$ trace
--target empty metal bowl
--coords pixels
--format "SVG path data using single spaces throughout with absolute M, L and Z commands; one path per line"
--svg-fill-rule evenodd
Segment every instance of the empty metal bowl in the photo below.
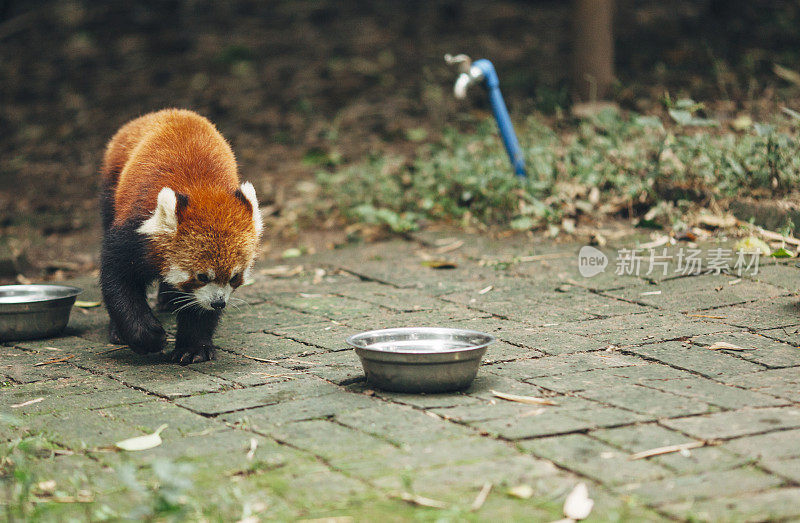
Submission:
M 69 315 L 77 295 L 81 293 L 82 289 L 76 287 L 60 285 L 7 285 L 0 287 L 0 341 L 20 340 L 49 337 L 59 334 L 65 327 L 69 319 Z
M 467 388 L 474 379 L 487 346 L 496 339 L 491 335 L 476 331 L 446 328 L 416 328 L 397 328 L 369 331 L 351 336 L 345 341 L 353 347 L 361 360 L 368 382 L 377 388 L 399 392 L 445 392 Z

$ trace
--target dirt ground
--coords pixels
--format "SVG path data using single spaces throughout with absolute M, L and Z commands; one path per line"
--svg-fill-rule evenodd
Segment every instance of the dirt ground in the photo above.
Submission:
M 97 3 L 72 0 L 0 1 L 0 270 L 0 281 L 15 280 L 19 271 L 31 279 L 58 279 L 96 270 L 100 234 L 96 200 L 99 162 L 105 142 L 123 122 L 151 110 L 172 106 L 192 108 L 211 118 L 234 146 L 243 178 L 253 181 L 269 215 L 266 255 L 277 257 L 288 244 L 322 249 L 345 236 L 339 223 L 303 223 L 300 211 L 307 199 L 321 197 L 306 183 L 317 168 L 332 169 L 386 152 L 410 155 L 425 142 L 435 142 L 445 126 L 467 127 L 469 120 L 488 111 L 480 97 L 457 103 L 450 94 L 455 73 L 442 59 L 445 53 L 463 52 L 495 61 L 512 114 L 519 116 L 568 106 L 569 4 L 561 1 L 457 1 L 259 2 L 166 1 L 146 6 L 117 1 Z M 790 27 L 800 15 L 788 2 L 673 2 L 665 8 L 659 1 L 620 1 L 617 16 L 618 87 L 614 98 L 622 107 L 647 112 L 660 111 L 659 100 L 665 90 L 713 102 L 713 112 L 769 112 L 789 96 L 771 71 L 771 62 L 792 60 L 798 39 Z M 780 23 L 761 19 L 776 9 L 781 10 Z

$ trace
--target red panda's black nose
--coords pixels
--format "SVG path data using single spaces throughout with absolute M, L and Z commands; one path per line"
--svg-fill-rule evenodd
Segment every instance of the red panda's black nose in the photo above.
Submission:
M 217 310 L 221 310 L 225 308 L 226 304 L 227 303 L 223 300 L 215 300 L 210 303 L 210 304 L 213 309 Z

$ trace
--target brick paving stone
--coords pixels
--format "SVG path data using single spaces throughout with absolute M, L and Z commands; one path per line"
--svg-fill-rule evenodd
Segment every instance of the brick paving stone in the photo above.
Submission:
M 121 350 L 111 353 L 97 356 L 91 359 L 83 360 L 81 366 L 94 373 L 108 376 L 127 385 L 145 390 L 153 394 L 171 398 L 185 396 L 202 392 L 210 392 L 233 387 L 234 383 L 198 372 L 189 366 L 183 367 L 177 367 L 169 361 L 167 355 L 163 354 L 142 356 L 127 350 Z
M 745 277 L 759 282 L 766 283 L 779 287 L 795 294 L 800 292 L 800 268 L 796 267 L 794 260 L 790 263 L 777 261 L 778 263 L 768 265 L 760 266 L 756 275 L 748 274 Z
M 800 315 L 796 266 L 772 262 L 758 275 L 729 286 L 730 276 L 620 277 L 610 270 L 589 280 L 577 275 L 577 246 L 457 236 L 464 244 L 443 255 L 457 264 L 454 270 L 435 270 L 420 263 L 427 256 L 437 256 L 436 233 L 422 242 L 399 240 L 316 254 L 296 260 L 303 270 L 290 278 L 272 278 L 255 270 L 258 280 L 235 294 L 245 301 L 227 312 L 215 339 L 221 347 L 216 361 L 180 367 L 168 362 L 168 354 L 141 356 L 107 341 L 108 318 L 104 309 L 75 310 L 65 334 L 59 338 L 0 344 L 0 442 L 38 434 L 75 455 L 28 459 L 37 480 L 52 478 L 69 494 L 88 487 L 95 499 L 91 511 L 106 503 L 122 518 L 153 503 L 158 481 L 152 469 L 170 463 L 187 465 L 205 514 L 212 505 L 222 518 L 243 518 L 243 508 L 257 499 L 266 505 L 259 518 L 281 520 L 339 515 L 356 517 L 391 513 L 402 519 L 449 517 L 451 513 L 415 508 L 391 497 L 392 492 L 410 491 L 447 502 L 460 518 L 486 480 L 494 483 L 491 495 L 475 518 L 490 520 L 556 520 L 567 493 L 580 481 L 588 482 L 597 520 L 655 520 L 663 517 L 742 520 L 800 516 L 796 485 L 800 480 L 798 355 Z M 432 325 L 467 328 L 491 333 L 500 340 L 488 350 L 475 382 L 466 390 L 447 394 L 402 394 L 370 389 L 357 356 L 343 341 L 350 333 L 386 327 Z M 109 452 L 114 442 L 149 432 L 167 422 L 160 446 L 140 453 Z M 631 461 L 632 452 L 701 439 L 720 439 L 711 446 Z M 530 405 L 498 399 L 491 391 L 549 398 L 558 405 Z M 135 495 L 116 472 L 129 466 L 147 488 Z M 62 503 L 60 519 L 85 519 L 85 507 Z M 523 483 L 534 488 L 533 500 L 509 498 L 508 489 Z M 67 363 L 33 367 L 34 363 L 61 354 L 75 354 Z M 709 351 L 713 341 L 728 341 L 748 351 Z M 172 339 L 175 332 L 175 315 L 158 314 Z M 554 253 L 562 257 L 525 262 L 515 257 Z M 99 296 L 95 280 L 88 278 L 86 296 Z M 13 405 L 40 397 L 40 402 L 12 409 Z M 661 295 L 640 294 L 661 288 Z
M 201 414 L 208 415 L 213 415 L 277 403 L 282 401 L 306 397 L 313 397 L 335 392 L 339 389 L 330 383 L 314 378 L 301 378 L 299 379 L 288 379 L 284 381 L 257 386 L 214 393 L 196 395 L 178 399 L 176 404 Z
M 288 378 L 295 378 L 300 376 L 301 372 L 289 370 L 285 367 L 263 362 L 256 362 L 225 351 L 218 351 L 216 359 L 201 366 L 194 367 L 198 372 L 223 379 L 239 386 L 246 387 L 284 381 Z
M 670 475 L 670 470 L 658 464 L 644 460 L 630 461 L 627 454 L 616 448 L 584 434 L 569 434 L 564 435 L 519 442 L 523 449 L 535 455 L 552 461 L 558 465 L 580 473 L 606 485 L 616 485 L 634 482 L 647 482 Z
M 327 349 L 320 347 L 314 347 L 294 340 L 269 333 L 258 332 L 238 335 L 223 346 L 224 350 L 247 357 L 270 361 L 259 361 L 253 359 L 249 359 L 253 364 L 264 363 L 268 364 L 272 361 L 286 360 L 288 358 L 296 358 L 301 355 L 324 353 Z M 329 323 L 314 323 L 312 327 L 321 330 L 329 326 Z
M 306 372 L 337 384 L 348 384 L 365 380 L 364 372 L 360 361 L 354 350 L 345 350 L 341 351 L 310 355 L 305 358 L 297 358 L 301 361 L 307 359 L 314 362 L 307 367 Z
M 286 338 L 311 346 L 307 349 L 317 353 L 316 346 L 327 351 L 339 351 L 349 349 L 349 346 L 345 343 L 345 339 L 349 336 L 358 333 L 358 330 L 346 325 L 338 324 L 327 324 L 323 325 L 300 326 L 277 329 L 272 332 Z
M 473 309 L 535 326 L 539 326 L 568 321 L 576 321 L 609 316 L 617 316 L 647 311 L 642 306 L 593 293 L 580 289 L 567 293 L 554 293 L 551 286 L 521 286 L 519 281 L 505 289 L 499 290 L 480 295 L 475 292 L 465 292 L 446 295 L 443 299 L 459 303 Z
M 755 391 L 776 396 L 797 402 L 800 401 L 800 373 L 798 373 L 796 368 L 785 368 L 783 369 L 775 369 L 729 377 L 725 381 L 731 384 L 740 386 Z
M 354 410 L 372 407 L 382 401 L 378 399 L 359 394 L 345 393 L 337 393 L 305 398 L 288 400 L 273 404 L 228 413 L 220 415 L 219 419 L 228 423 L 241 425 L 256 431 L 264 431 L 270 428 L 292 422 L 331 418 L 335 415 L 347 413 Z
M 398 288 L 375 282 L 360 282 L 333 291 L 335 294 L 359 301 L 361 301 L 399 312 L 412 312 L 426 310 L 437 310 L 449 304 L 431 296 L 427 295 L 415 289 Z
M 643 365 L 647 365 L 646 361 L 633 357 L 611 352 L 599 352 L 564 354 L 556 356 L 551 356 L 500 363 L 488 366 L 487 370 L 500 375 L 521 380 L 564 374 L 572 375 L 576 373 L 598 369 Z
M 800 429 L 793 429 L 791 430 L 781 430 L 765 434 L 745 437 L 736 439 L 726 443 L 726 448 L 738 453 L 755 459 L 774 460 L 780 460 L 794 458 L 800 458 L 800 447 L 797 443 L 800 439 Z
M 632 454 L 667 446 L 676 445 L 698 441 L 674 431 L 653 423 L 647 423 L 622 427 L 595 430 L 589 433 L 593 437 L 599 439 Z M 751 459 L 727 450 L 727 446 L 709 446 L 690 450 L 684 453 L 676 452 L 650 457 L 645 459 L 663 466 L 683 475 L 700 473 L 711 470 L 722 470 L 734 468 L 747 463 Z
M 771 329 L 764 329 L 759 332 L 762 336 L 781 342 L 789 344 L 793 347 L 796 348 L 800 347 L 800 327 L 794 326 L 789 326 L 787 327 L 782 327 Z
M 410 482 L 410 489 L 414 492 L 448 501 L 458 500 L 463 501 L 470 500 L 475 496 L 466 496 L 464 491 L 475 493 L 487 482 L 492 482 L 499 491 L 522 484 L 529 485 L 542 494 L 551 494 L 563 485 L 556 468 L 546 461 L 536 459 L 530 456 L 519 455 L 514 457 L 461 465 L 424 469 L 413 475 Z M 402 488 L 404 481 L 401 475 L 396 473 L 374 481 L 377 486 L 394 489 Z
M 607 368 L 554 376 L 548 376 L 533 378 L 526 381 L 530 383 L 548 390 L 564 393 L 599 389 L 626 384 L 640 384 L 647 385 L 651 383 L 661 383 L 669 380 L 693 377 L 690 373 L 655 363 L 647 363 L 642 365 L 612 368 Z
M 437 416 L 435 417 L 409 407 L 379 405 L 374 407 L 350 411 L 345 413 L 336 414 L 334 419 L 341 424 L 355 429 L 361 432 L 374 435 L 387 440 L 398 446 L 419 444 L 444 439 L 451 439 L 474 435 L 474 431 L 462 426 L 450 423 Z
M 749 522 L 776 521 L 794 518 L 800 516 L 800 504 L 796 503 L 800 495 L 800 488 L 780 488 L 758 493 L 748 494 L 742 493 L 730 496 L 726 495 L 713 499 L 698 502 L 688 501 L 661 506 L 660 510 L 672 515 L 677 518 L 684 519 L 690 517 L 696 521 L 736 521 Z
M 452 323 L 453 327 L 482 331 L 493 335 L 498 339 L 522 347 L 531 349 L 549 355 L 556 355 L 577 352 L 582 352 L 603 349 L 607 344 L 589 337 L 556 330 L 552 327 L 531 327 L 519 322 L 494 318 L 476 318 Z
M 277 440 L 312 453 L 326 460 L 353 461 L 358 461 L 368 457 L 378 460 L 384 455 L 390 455 L 397 447 L 385 440 L 336 423 L 329 420 L 309 420 L 289 423 L 266 429 L 265 433 Z
M 792 458 L 794 459 L 763 461 L 759 462 L 760 466 L 768 471 L 779 475 L 796 484 L 800 483 L 800 458 Z
M 779 368 L 795 366 L 800 366 L 800 350 L 797 346 L 772 339 L 766 331 L 765 335 L 746 332 L 734 332 L 697 336 L 690 341 L 695 344 L 709 346 L 717 342 L 723 342 L 732 344 L 745 350 L 721 351 L 752 362 L 771 368 Z
M 238 310 L 230 311 L 224 315 L 219 327 L 217 335 L 222 336 L 252 332 L 269 331 L 279 328 L 301 325 L 306 325 L 325 321 L 324 317 L 295 310 L 270 303 L 262 303 L 253 306 L 241 305 Z
M 800 408 L 794 407 L 772 407 L 770 408 L 746 409 L 735 411 L 729 411 L 700 416 L 673 419 L 663 421 L 664 425 L 697 438 L 704 439 L 731 438 L 790 428 L 800 427 Z
M 649 504 L 656 505 L 680 501 L 708 499 L 720 494 L 731 495 L 763 490 L 780 485 L 784 482 L 782 478 L 768 474 L 751 466 L 727 470 L 703 472 L 695 475 L 669 477 L 658 481 L 638 482 L 620 486 L 617 491 L 626 495 L 631 495 L 643 500 Z
M 710 319 L 707 321 L 718 322 L 748 329 L 773 329 L 800 325 L 800 309 L 798 296 L 784 296 L 755 301 L 740 305 L 727 306 L 713 309 L 713 311 L 706 314 L 720 317 L 722 319 Z
M 769 395 L 719 383 L 708 379 L 692 376 L 693 377 L 658 381 L 650 381 L 644 386 L 683 396 L 707 402 L 707 403 L 728 409 L 736 409 L 746 407 L 757 407 L 786 405 L 788 401 Z
M 182 435 L 186 435 L 221 429 L 222 425 L 202 416 L 198 416 L 163 399 L 155 399 L 151 401 L 107 407 L 98 410 L 99 413 L 108 419 L 118 419 L 127 424 L 141 429 L 145 432 L 152 431 L 162 424 L 168 424 L 168 430 L 177 431 Z
M 619 346 L 624 346 L 678 339 L 696 335 L 730 330 L 730 327 L 718 323 L 706 318 L 698 318 L 676 313 L 660 311 L 651 312 L 577 322 L 561 323 L 554 327 L 568 333 L 577 334 L 590 337 L 606 345 L 611 344 Z
M 685 312 L 715 309 L 727 305 L 732 305 L 754 301 L 758 299 L 778 297 L 789 293 L 788 291 L 772 285 L 744 279 L 737 284 L 729 285 L 736 277 L 723 274 L 706 274 L 702 275 L 666 280 L 646 290 L 639 286 L 608 291 L 604 294 L 666 310 Z M 661 290 L 661 294 L 643 294 L 643 292 L 654 292 Z
M 626 351 L 648 358 L 653 359 L 665 364 L 705 376 L 709 378 L 718 379 L 757 371 L 765 369 L 762 365 L 741 359 L 737 356 L 707 349 L 708 348 L 683 342 L 662 342 L 626 348 Z
M 610 405 L 626 409 L 655 418 L 675 417 L 712 412 L 718 409 L 701 401 L 637 385 L 583 391 L 579 395 Z

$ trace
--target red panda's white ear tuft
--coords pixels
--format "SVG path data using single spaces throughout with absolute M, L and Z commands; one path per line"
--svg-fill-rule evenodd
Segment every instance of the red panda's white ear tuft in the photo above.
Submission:
M 263 229 L 263 222 L 255 190 L 253 186 L 250 182 L 241 183 L 240 189 L 241 191 L 250 203 L 253 209 L 253 216 L 254 226 L 257 234 L 260 236 Z
M 164 234 L 174 234 L 177 230 L 178 223 L 176 214 L 177 200 L 175 192 L 167 187 L 163 187 L 158 195 L 157 204 L 150 218 L 144 221 L 137 231 L 148 236 Z

